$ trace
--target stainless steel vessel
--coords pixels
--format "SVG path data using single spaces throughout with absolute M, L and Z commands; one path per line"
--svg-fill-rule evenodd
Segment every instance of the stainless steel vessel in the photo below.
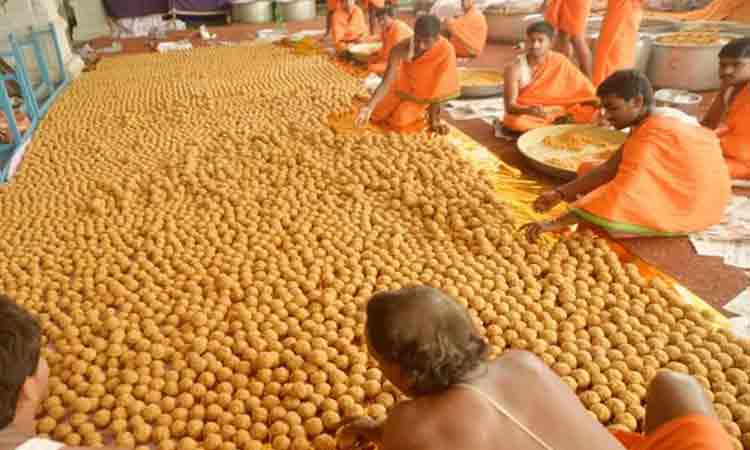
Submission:
M 730 40 L 741 35 L 723 33 L 721 42 L 705 45 L 674 44 L 659 42 L 659 38 L 670 33 L 653 36 L 651 56 L 647 71 L 648 77 L 656 88 L 667 88 L 701 92 L 702 91 L 717 90 L 720 86 L 720 80 L 718 74 L 718 54 L 722 46 Z
M 245 3 L 234 3 L 232 6 L 232 17 L 234 22 L 243 23 L 263 23 L 273 21 L 273 6 L 271 0 L 258 0 Z
M 488 29 L 488 40 L 497 42 L 514 43 L 524 40 L 525 38 L 526 29 L 529 25 L 544 19 L 543 15 L 538 13 L 530 14 L 504 14 L 500 11 L 494 11 L 489 9 L 484 12 L 487 21 Z
M 277 3 L 277 7 L 281 16 L 286 21 L 303 21 L 315 19 L 317 13 L 315 0 L 292 0 L 290 1 L 281 1 Z

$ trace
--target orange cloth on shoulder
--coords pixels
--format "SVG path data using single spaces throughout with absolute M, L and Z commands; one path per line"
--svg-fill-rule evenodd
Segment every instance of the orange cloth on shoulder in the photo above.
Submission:
M 585 33 L 587 21 L 591 11 L 592 4 L 592 0 L 549 0 L 545 13 L 545 20 L 553 26 L 556 30 L 561 31 L 571 36 L 580 36 Z
M 737 179 L 750 179 L 750 86 L 745 86 L 732 102 L 727 113 L 725 126 L 717 132 L 720 138 L 723 152 L 726 161 L 729 168 L 731 177 Z
M 474 5 L 467 13 L 460 17 L 448 20 L 447 25 L 451 33 L 451 41 L 456 51 L 457 57 L 478 57 L 484 49 L 487 41 L 488 27 L 486 19 L 482 12 Z
M 330 14 L 334 12 L 338 9 L 339 4 L 339 0 L 327 0 L 327 8 Z
M 571 205 L 572 212 L 606 229 L 645 234 L 649 232 L 666 233 L 685 233 L 699 231 L 720 222 L 731 193 L 731 185 L 727 167 L 722 157 L 719 140 L 712 131 L 674 118 L 652 114 L 629 136 L 624 145 L 622 158 L 616 175 L 611 181 L 597 188 Z
M 675 419 L 663 425 L 653 432 L 647 435 L 617 431 L 612 433 L 627 450 L 733 450 L 733 446 L 726 432 L 720 423 L 715 419 L 704 415 L 694 414 Z
M 381 75 L 385 73 L 390 55 L 393 48 L 399 43 L 413 36 L 413 30 L 403 21 L 395 19 L 391 26 L 382 33 L 382 48 L 370 58 L 368 69 L 371 72 Z
M 526 106 L 561 107 L 559 113 L 551 113 L 545 118 L 527 115 L 515 115 L 506 113 L 504 120 L 505 126 L 516 131 L 523 132 L 549 125 L 562 116 L 570 115 L 576 123 L 589 123 L 594 120 L 598 112 L 595 107 L 581 104 L 597 101 L 596 91 L 593 85 L 580 69 L 563 55 L 550 50 L 542 64 L 536 67 L 530 83 L 520 91 L 516 102 L 520 105 Z
M 357 41 L 364 38 L 368 35 L 368 26 L 362 9 L 354 5 L 349 13 L 341 6 L 335 11 L 332 17 L 331 29 L 333 41 L 337 48 L 339 48 L 347 43 Z
M 439 103 L 456 98 L 460 95 L 455 50 L 447 39 L 439 37 L 436 43 L 427 52 L 412 61 L 403 61 L 399 68 L 398 75 L 390 90 L 379 104 L 375 108 L 372 114 L 372 120 L 376 123 L 381 123 L 396 131 L 402 130 L 424 119 L 425 114 L 430 104 Z
M 635 68 L 636 59 L 636 48 L 639 38 L 638 32 L 643 16 L 643 7 L 640 0 L 609 0 L 607 10 L 596 46 L 593 73 L 593 83 L 597 86 L 607 79 L 610 75 L 619 70 Z

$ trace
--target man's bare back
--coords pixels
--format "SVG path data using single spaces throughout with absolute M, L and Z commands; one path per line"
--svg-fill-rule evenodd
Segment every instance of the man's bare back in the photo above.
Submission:
M 527 352 L 509 351 L 477 372 L 477 377 L 465 383 L 480 390 L 502 407 L 538 438 L 551 448 L 557 450 L 578 450 L 587 448 L 601 450 L 624 450 L 619 442 L 589 414 L 572 391 L 539 359 Z M 435 450 L 496 450 L 501 449 L 528 450 L 544 448 L 537 440 L 506 416 L 501 413 L 485 398 L 471 389 L 457 386 L 437 395 L 424 397 L 398 405 L 392 412 L 383 430 L 384 449 Z

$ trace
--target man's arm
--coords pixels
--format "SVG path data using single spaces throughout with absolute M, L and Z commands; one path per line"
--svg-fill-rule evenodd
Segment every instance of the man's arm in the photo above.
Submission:
M 364 126 L 369 120 L 370 116 L 375 108 L 382 100 L 389 91 L 392 85 L 396 80 L 401 61 L 407 57 L 410 40 L 405 40 L 398 44 L 392 49 L 384 76 L 380 84 L 376 89 L 370 101 L 362 109 L 357 119 L 357 126 Z
M 535 115 L 544 117 L 544 112 L 542 108 L 537 106 L 531 106 L 527 107 L 516 104 L 520 90 L 520 68 L 517 63 L 512 63 L 505 68 L 504 75 L 504 98 L 505 112 L 509 114 L 518 115 Z
M 703 126 L 710 129 L 714 129 L 718 128 L 725 113 L 728 102 L 727 103 L 728 96 L 730 98 L 732 87 L 721 89 L 714 99 L 708 111 L 701 122 Z

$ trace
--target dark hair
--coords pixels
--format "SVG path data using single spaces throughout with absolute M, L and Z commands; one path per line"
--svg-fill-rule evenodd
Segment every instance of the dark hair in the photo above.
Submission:
M 489 345 L 479 334 L 466 309 L 457 302 L 439 290 L 424 285 L 376 294 L 367 304 L 366 332 L 373 351 L 386 360 L 397 364 L 414 381 L 413 394 L 425 395 L 441 391 L 464 380 L 465 376 L 480 365 L 489 355 Z
M 440 32 L 441 28 L 440 20 L 436 16 L 432 15 L 424 15 L 419 17 L 416 21 L 415 25 L 414 30 L 416 36 L 433 38 L 438 36 Z
M 554 39 L 556 33 L 554 27 L 546 21 L 540 21 L 532 24 L 527 27 L 526 31 L 526 35 L 528 36 L 533 33 L 545 34 L 547 36 L 552 40 Z
M 726 44 L 719 52 L 719 58 L 741 59 L 750 58 L 750 37 L 744 37 L 735 39 Z
M 4 295 L 0 295 L 0 368 L 0 421 L 0 429 L 7 427 L 14 420 L 17 404 L 21 389 L 27 378 L 34 375 L 39 364 L 42 338 L 41 329 L 36 320 L 27 312 Z
M 644 101 L 644 105 L 649 106 L 653 104 L 654 100 L 654 94 L 652 86 L 649 80 L 637 70 L 621 70 L 614 73 L 600 84 L 597 90 L 597 94 L 600 98 L 607 96 L 614 96 L 628 101 L 638 96 L 642 96 Z
M 393 18 L 396 14 L 395 12 L 395 8 L 391 5 L 386 5 L 382 8 L 376 8 L 375 11 L 375 16 L 378 18 L 382 18 L 386 16 Z

